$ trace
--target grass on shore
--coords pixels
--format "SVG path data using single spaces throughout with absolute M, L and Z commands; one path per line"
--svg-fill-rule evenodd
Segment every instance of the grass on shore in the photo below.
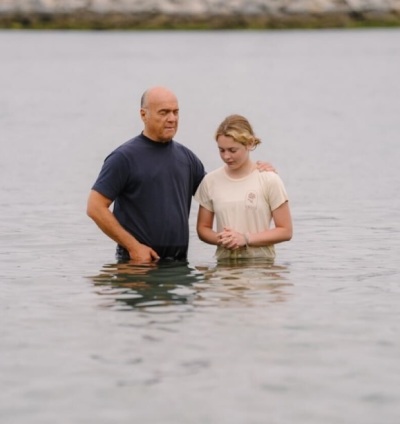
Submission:
M 6 15 L 0 15 L 0 29 L 14 29 L 19 30 L 23 29 L 44 30 L 229 30 L 238 29 L 247 30 L 282 29 L 315 29 L 393 27 L 400 27 L 400 16 L 393 13 L 362 13 L 313 15 L 251 16 L 238 15 L 232 16 L 170 16 L 162 14 L 113 14 L 101 15 L 87 12 L 72 14 L 34 14 L 24 15 L 20 14 Z

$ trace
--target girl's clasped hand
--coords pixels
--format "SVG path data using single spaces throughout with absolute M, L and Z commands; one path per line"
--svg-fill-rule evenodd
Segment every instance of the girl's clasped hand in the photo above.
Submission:
M 224 230 L 217 234 L 218 244 L 219 245 L 227 249 L 234 250 L 247 246 L 247 241 L 245 235 L 234 230 L 229 228 L 224 228 Z

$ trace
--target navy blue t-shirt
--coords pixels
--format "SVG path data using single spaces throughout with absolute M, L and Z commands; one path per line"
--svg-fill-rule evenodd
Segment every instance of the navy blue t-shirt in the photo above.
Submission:
M 92 188 L 114 202 L 113 212 L 120 224 L 140 242 L 151 247 L 163 258 L 169 257 L 183 259 L 187 254 L 189 239 L 189 216 L 192 197 L 205 174 L 203 165 L 196 155 L 183 145 L 174 141 L 163 143 L 153 141 L 142 134 L 123 144 L 115 150 L 106 158 L 100 173 Z

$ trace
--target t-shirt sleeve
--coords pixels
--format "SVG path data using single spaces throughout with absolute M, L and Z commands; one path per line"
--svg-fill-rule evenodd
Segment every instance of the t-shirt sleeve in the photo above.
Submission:
M 266 200 L 270 207 L 272 212 L 288 200 L 288 196 L 284 185 L 282 180 L 279 175 L 273 172 L 265 172 L 263 179 L 264 192 Z M 264 172 L 261 172 L 260 175 L 264 174 Z
M 202 206 L 208 210 L 212 212 L 214 212 L 213 205 L 213 203 L 210 197 L 208 182 L 208 180 L 207 176 L 205 177 L 204 177 L 197 190 L 194 197 L 197 202 Z
M 198 188 L 201 182 L 206 174 L 203 163 L 193 154 L 193 159 L 192 157 L 193 163 L 194 171 L 193 190 L 192 195 L 194 195 Z
M 128 181 L 129 173 L 129 169 L 128 162 L 122 153 L 114 151 L 105 160 L 99 175 L 92 188 L 94 190 L 111 200 L 114 201 L 118 195 L 123 189 Z

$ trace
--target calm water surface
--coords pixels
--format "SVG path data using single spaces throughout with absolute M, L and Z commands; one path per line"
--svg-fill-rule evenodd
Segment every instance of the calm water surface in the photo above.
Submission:
M 0 155 L 0 422 L 6 424 L 136 423 L 173 424 L 315 424 L 400 423 L 400 218 L 400 118 L 400 30 L 364 30 L 354 31 L 210 32 L 0 32 L 0 116 L 1 132 Z M 276 166 L 289 192 L 295 228 L 294 240 L 278 246 L 275 266 L 256 263 L 215 264 L 213 248 L 198 241 L 194 229 L 197 204 L 192 205 L 189 263 L 138 267 L 115 263 L 114 246 L 85 215 L 86 197 L 105 156 L 123 141 L 140 132 L 139 99 L 145 87 L 165 83 L 180 96 L 181 121 L 177 139 L 195 151 L 209 170 L 221 165 L 212 135 L 219 122 L 230 113 L 246 114 L 264 143 L 253 153 L 255 159 L 269 160 Z

